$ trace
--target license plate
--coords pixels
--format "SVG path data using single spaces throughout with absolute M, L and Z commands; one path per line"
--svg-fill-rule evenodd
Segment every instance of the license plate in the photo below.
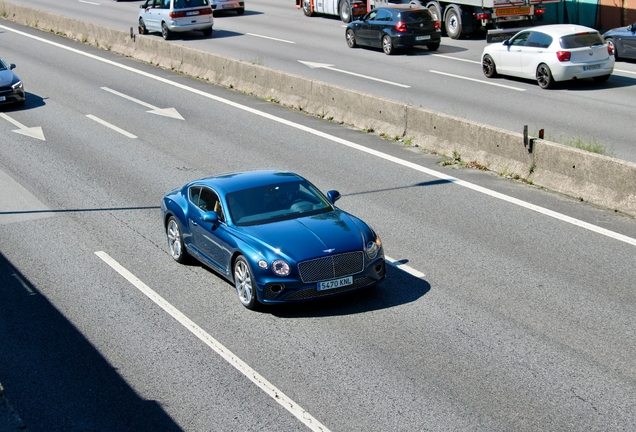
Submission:
M 227 5 L 222 5 L 222 8 L 226 9 L 227 7 L 227 9 L 232 8 L 235 6 L 231 4 Z
M 531 11 L 529 7 L 511 7 L 507 8 L 499 8 L 495 9 L 495 16 L 498 17 L 508 16 L 521 15 L 529 15 Z
M 417 41 L 425 40 L 429 40 L 431 37 L 430 35 L 427 35 L 423 36 L 416 36 L 415 39 Z
M 0 96 L 0 102 L 6 101 L 6 97 L 4 96 Z
M 317 287 L 318 291 L 333 289 L 345 286 L 352 285 L 353 283 L 353 276 L 348 277 L 320 282 L 319 282 Z
M 601 67 L 601 65 L 599 64 L 596 64 L 592 65 L 584 66 L 584 71 L 600 69 Z
M 191 12 L 186 12 L 186 16 L 188 16 L 199 15 L 199 11 L 189 11 Z

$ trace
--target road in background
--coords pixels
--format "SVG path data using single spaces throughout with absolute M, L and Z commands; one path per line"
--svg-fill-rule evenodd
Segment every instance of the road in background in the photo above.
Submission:
M 536 136 L 541 128 L 545 130 L 546 138 L 559 142 L 576 142 L 593 146 L 600 145 L 613 157 L 636 162 L 636 149 L 632 143 L 630 126 L 635 108 L 633 93 L 636 82 L 636 63 L 623 61 L 617 62 L 615 73 L 607 83 L 599 84 L 589 80 L 561 85 L 556 90 L 541 90 L 535 82 L 504 78 L 486 79 L 481 71 L 480 56 L 486 43 L 484 33 L 471 39 L 453 40 L 444 36 L 440 50 L 434 53 L 422 48 L 388 57 L 378 50 L 347 48 L 344 36 L 344 24 L 335 17 L 306 17 L 290 1 L 266 0 L 246 0 L 246 15 L 240 16 L 230 12 L 215 16 L 214 36 L 210 39 L 203 38 L 200 33 L 191 33 L 170 42 L 189 46 L 322 81 L 336 84 L 436 111 L 521 133 L 528 124 L 530 133 Z M 53 2 L 45 0 L 11 0 L 11 3 L 21 4 L 127 31 L 131 28 L 136 32 L 138 7 L 143 2 L 102 0 L 94 1 L 60 0 Z M 348 74 L 339 71 L 348 72 L 407 86 L 408 88 Z M 312 68 L 301 62 L 317 63 L 324 66 Z
M 331 430 L 599 430 L 636 428 L 635 342 L 633 333 L 636 223 L 632 219 L 476 170 L 454 170 L 438 165 L 439 159 L 360 132 L 51 35 L 11 24 L 15 28 L 134 69 L 128 70 L 6 31 L 1 34 L 3 56 L 17 63 L 29 96 L 25 108 L 2 111 L 26 129 L 0 118 L 0 343 L 0 379 L 29 430 L 307 430 L 307 426 L 251 382 L 95 254 L 107 254 Z M 212 173 L 261 168 L 296 170 L 324 190 L 338 188 L 344 196 L 337 204 L 369 222 L 381 236 L 387 255 L 417 270 L 420 276 L 390 266 L 387 279 L 378 289 L 330 300 L 252 312 L 240 306 L 234 288 L 205 267 L 177 265 L 169 255 L 158 208 L 163 193 L 188 181 Z M 494 195 L 491 190 L 564 215 L 553 217 Z M 45 140 L 21 132 L 40 127 Z M 179 118 L 155 114 L 157 108 L 179 113 Z M 382 153 L 414 164 L 413 168 L 395 163 Z M 469 183 L 444 180 L 449 175 Z

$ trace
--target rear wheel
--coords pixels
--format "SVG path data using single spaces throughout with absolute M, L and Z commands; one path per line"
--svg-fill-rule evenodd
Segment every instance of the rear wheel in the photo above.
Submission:
M 447 35 L 453 39 L 457 39 L 461 36 L 462 30 L 462 24 L 460 15 L 456 8 L 449 8 L 447 12 L 446 11 L 445 26 Z
M 538 66 L 536 73 L 536 78 L 538 83 L 541 88 L 546 89 L 552 88 L 554 85 L 554 80 L 550 68 L 545 64 L 543 63 Z
M 211 37 L 213 33 L 213 29 L 211 28 L 201 31 L 203 32 L 204 37 Z
M 351 20 L 351 8 L 349 2 L 349 0 L 341 0 L 339 3 L 339 15 L 341 19 L 344 23 L 349 23 Z
M 482 68 L 484 75 L 488 78 L 493 78 L 497 76 L 496 66 L 494 61 L 490 55 L 486 54 L 483 58 L 482 63 Z
M 245 9 L 243 8 L 241 8 L 236 11 L 237 15 L 243 15 L 245 11 Z
M 307 17 L 311 17 L 313 14 L 313 12 L 311 6 L 311 0 L 302 0 L 302 6 L 303 12 Z
M 387 35 L 384 35 L 382 39 L 382 48 L 385 54 L 390 55 L 394 53 L 395 49 L 392 42 L 391 37 Z
M 182 233 L 179 225 L 175 217 L 171 216 L 168 221 L 166 229 L 166 233 L 168 241 L 171 257 L 172 255 L 173 259 L 179 263 L 183 263 L 187 261 L 188 257 L 187 251 L 184 245 Z
M 617 60 L 619 59 L 619 55 L 614 41 L 613 38 L 609 38 L 607 39 L 606 40 L 607 44 L 609 45 L 612 50 L 615 60 Z
M 431 44 L 427 45 L 428 50 L 431 51 L 437 51 L 439 49 L 440 45 L 440 43 L 433 43 L 435 44 Z
M 352 29 L 347 29 L 346 32 L 346 38 L 347 44 L 350 48 L 354 48 L 357 47 L 356 38 L 355 40 L 355 35 Z
M 171 39 L 172 35 L 172 33 L 168 28 L 166 22 L 162 23 L 162 37 L 166 40 L 167 40 Z
M 256 286 L 252 278 L 252 274 L 247 260 L 241 255 L 236 258 L 234 265 L 234 279 L 235 285 L 240 302 L 247 308 L 253 310 L 257 308 L 259 304 L 255 293 Z

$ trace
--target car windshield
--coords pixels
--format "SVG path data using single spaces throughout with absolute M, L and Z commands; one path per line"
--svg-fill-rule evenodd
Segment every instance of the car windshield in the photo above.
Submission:
M 560 40 L 562 48 L 567 49 L 586 47 L 597 45 L 604 45 L 604 40 L 598 32 L 591 32 L 589 33 L 582 33 L 560 37 L 562 38 Z
M 322 194 L 312 185 L 306 181 L 274 184 L 266 186 L 239 191 L 227 195 L 227 206 L 232 219 L 237 226 L 256 225 L 307 216 L 311 216 L 333 210 L 332 206 Z
M 0 71 L 6 70 L 7 68 L 6 64 L 1 60 L 3 59 L 0 59 Z
M 174 8 L 177 9 L 190 8 L 195 7 L 206 6 L 209 4 L 208 0 L 175 0 Z

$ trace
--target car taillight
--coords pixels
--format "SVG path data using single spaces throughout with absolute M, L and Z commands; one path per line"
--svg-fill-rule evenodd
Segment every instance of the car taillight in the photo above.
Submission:
M 170 12 L 169 15 L 169 17 L 174 19 L 175 18 L 182 18 L 186 16 L 186 13 L 184 12 Z
M 439 21 L 435 21 L 435 23 L 434 27 L 436 30 L 440 29 L 440 23 Z
M 399 21 L 395 26 L 397 31 L 400 32 L 406 32 L 407 28 L 405 23 L 401 21 Z
M 607 47 L 608 53 L 611 57 L 612 56 L 614 55 L 614 51 L 610 45 L 608 43 Z
M 570 61 L 571 57 L 571 53 L 567 51 L 557 51 L 556 55 L 557 55 L 558 60 L 562 62 L 569 61 Z
M 476 15 L 475 13 L 475 18 L 479 20 L 489 20 L 490 18 L 490 14 L 488 13 L 477 13 Z
M 535 7 L 534 15 L 542 15 L 546 12 L 546 8 L 544 7 Z
M 199 13 L 201 15 L 213 14 L 212 13 L 212 9 L 211 8 L 209 9 L 200 10 Z

